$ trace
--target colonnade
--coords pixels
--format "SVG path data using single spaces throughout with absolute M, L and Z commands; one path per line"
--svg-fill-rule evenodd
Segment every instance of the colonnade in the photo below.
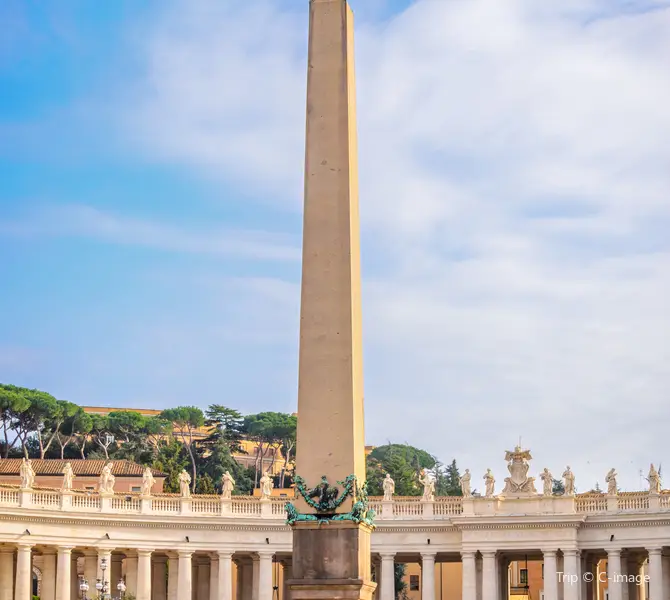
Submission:
M 648 548 L 584 550 L 551 548 L 532 552 L 543 564 L 542 585 L 542 596 L 544 600 L 605 600 L 600 591 L 606 588 L 609 600 L 670 600 L 670 554 L 665 554 L 661 546 L 653 546 Z M 449 555 L 446 560 L 453 561 L 460 559 L 462 576 L 460 600 L 508 600 L 510 594 L 509 563 L 520 560 L 524 553 L 489 550 L 470 550 L 461 552 L 458 556 Z M 395 552 L 382 552 L 376 565 L 378 589 L 378 600 L 395 600 L 394 567 L 396 560 Z M 435 577 L 438 552 L 424 552 L 420 554 L 421 572 L 421 600 L 436 600 L 436 584 Z
M 123 549 L 102 548 L 94 549 L 70 546 L 46 547 L 20 544 L 0 546 L 0 600 L 31 600 L 33 592 L 33 566 L 37 566 L 41 572 L 39 595 L 41 600 L 75 600 L 85 597 L 79 585 L 83 579 L 89 584 L 88 598 L 97 597 L 96 582 L 106 582 L 109 599 L 123 597 L 117 587 L 120 580 L 124 582 L 126 593 L 140 600 L 273 600 L 273 587 L 278 584 L 273 565 L 280 569 L 284 580 L 290 572 L 290 558 L 278 560 L 273 551 L 238 554 L 228 550 L 202 553 L 193 550 L 157 551 L 149 548 Z

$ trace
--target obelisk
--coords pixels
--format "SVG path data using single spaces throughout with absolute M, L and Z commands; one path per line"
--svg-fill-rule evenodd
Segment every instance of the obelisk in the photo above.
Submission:
M 309 23 L 303 249 L 301 304 L 296 472 L 308 488 L 315 489 L 324 477 L 334 486 L 352 476 L 362 485 L 365 480 L 365 468 L 358 187 L 353 25 L 353 14 L 346 0 L 310 0 Z M 292 579 L 287 582 L 292 600 L 339 599 L 370 599 L 376 586 L 371 581 L 370 554 L 371 526 L 356 521 L 335 519 L 327 522 L 301 521 L 293 523 L 293 550 Z M 339 517 L 350 512 L 355 498 L 353 494 L 331 511 Z M 311 508 L 299 497 L 295 504 L 302 512 L 309 513 Z

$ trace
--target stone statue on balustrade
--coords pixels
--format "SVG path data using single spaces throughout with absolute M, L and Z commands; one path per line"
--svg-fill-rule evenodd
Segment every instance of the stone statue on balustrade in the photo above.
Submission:
M 19 472 L 21 479 L 21 489 L 32 489 L 34 483 L 35 477 L 35 473 L 30 459 L 23 458 L 22 461 Z
M 274 484 L 272 479 L 266 470 L 260 480 L 261 499 L 268 498 L 272 495 L 272 491 L 274 487 Z
M 661 478 L 659 473 L 651 463 L 649 473 L 647 479 L 649 483 L 649 494 L 660 494 L 661 490 Z
M 229 501 L 232 497 L 232 493 L 234 489 L 236 483 L 234 479 L 230 474 L 229 471 L 226 471 L 223 476 L 222 481 L 222 498 Z
M 393 500 L 393 496 L 395 492 L 395 483 L 391 476 L 387 473 L 383 482 L 383 501 L 387 502 Z
M 432 502 L 435 498 L 435 482 L 432 477 L 427 474 L 425 470 L 421 470 L 421 475 L 419 481 L 423 486 L 423 492 L 422 501 L 427 501 Z
M 471 489 L 471 474 L 469 469 L 465 469 L 464 473 L 459 479 L 459 483 L 461 490 L 462 496 L 467 498 L 472 496 Z
M 543 495 L 546 497 L 553 495 L 553 476 L 546 466 L 541 474 L 540 473 L 540 478 L 543 482 Z
M 102 470 L 99 480 L 98 492 L 101 494 L 110 495 L 114 494 L 115 477 L 112 473 L 113 463 L 109 462 L 105 464 Z
M 607 483 L 607 494 L 612 496 L 617 495 L 618 491 L 617 480 L 616 482 L 617 473 L 613 467 L 607 474 L 605 478 L 605 482 Z
M 522 450 L 521 446 L 516 446 L 514 451 L 506 451 L 505 459 L 508 463 L 508 469 L 510 477 L 505 478 L 505 487 L 502 493 L 503 496 L 528 496 L 536 494 L 536 491 L 533 477 L 528 477 L 529 465 L 529 461 L 533 459 L 529 450 Z
M 490 468 L 488 468 L 483 478 L 485 482 L 485 497 L 490 498 L 494 496 L 495 480 L 494 476 Z
M 67 462 L 64 466 L 62 471 L 63 477 L 62 491 L 71 491 L 73 484 L 73 480 L 75 476 L 71 463 Z
M 153 475 L 151 467 L 146 467 L 143 474 L 141 490 L 141 495 L 144 497 L 151 497 L 151 491 L 155 483 L 155 479 Z
M 562 475 L 564 482 L 564 495 L 569 496 L 573 496 L 575 493 L 575 476 L 568 465 Z
M 180 494 L 182 498 L 190 498 L 191 494 L 190 485 L 192 481 L 191 477 L 186 470 L 182 470 L 178 477 L 179 484 L 180 488 Z

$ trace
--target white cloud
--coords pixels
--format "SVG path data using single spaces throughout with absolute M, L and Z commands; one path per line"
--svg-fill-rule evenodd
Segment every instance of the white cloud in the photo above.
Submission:
M 39 235 L 77 237 L 108 243 L 137 246 L 179 253 L 280 261 L 295 261 L 300 259 L 299 241 L 287 235 L 270 233 L 265 231 L 177 226 L 153 220 L 114 214 L 90 206 L 80 205 L 45 206 L 21 220 L 9 221 L 0 221 L 0 233 L 15 236 Z
M 670 222 L 670 112 L 669 38 L 670 12 L 664 3 L 636 5 L 595 0 L 547 1 L 423 0 L 385 24 L 361 23 L 357 39 L 361 197 L 365 259 L 365 325 L 368 434 L 371 442 L 409 441 L 482 474 L 491 465 L 502 482 L 503 452 L 521 435 L 536 457 L 535 471 L 546 465 L 557 475 L 569 462 L 581 489 L 589 488 L 614 465 L 628 488 L 638 485 L 637 470 L 670 458 L 664 443 L 670 382 L 670 322 L 666 307 L 670 293 L 670 245 L 664 235 Z M 303 159 L 306 14 L 281 12 L 282 4 L 263 0 L 234 3 L 176 1 L 150 25 L 137 49 L 146 53 L 146 75 L 125 107 L 127 130 L 151 158 L 189 165 L 210 177 L 232 181 L 289 210 L 299 210 Z M 260 315 L 277 289 L 259 286 L 254 304 L 240 307 Z

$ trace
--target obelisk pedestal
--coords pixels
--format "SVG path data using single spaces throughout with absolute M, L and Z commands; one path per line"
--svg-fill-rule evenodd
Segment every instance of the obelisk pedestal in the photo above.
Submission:
M 365 467 L 358 190 L 353 29 L 353 13 L 345 0 L 310 0 L 303 246 L 296 471 L 308 489 L 315 490 L 324 477 L 341 492 L 344 486 L 338 483 L 353 475 L 360 486 L 365 482 Z M 339 518 L 325 522 L 297 520 L 293 525 L 292 578 L 286 583 L 291 600 L 370 600 L 377 585 L 371 581 L 370 543 L 371 526 L 349 517 L 357 497 L 353 494 L 331 511 Z M 296 498 L 296 508 L 306 514 L 314 512 L 303 498 Z

